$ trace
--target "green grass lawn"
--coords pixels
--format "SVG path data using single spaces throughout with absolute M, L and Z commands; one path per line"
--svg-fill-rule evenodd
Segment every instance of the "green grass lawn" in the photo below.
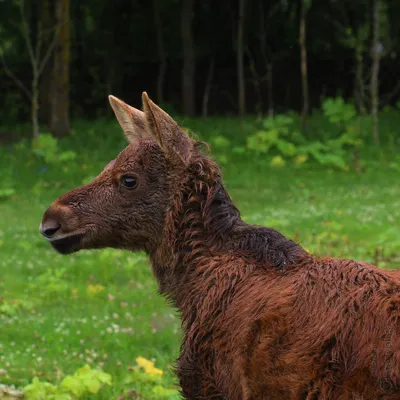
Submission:
M 143 393 L 149 384 L 138 381 L 124 383 L 127 377 L 131 376 L 139 356 L 155 360 L 155 366 L 165 371 L 160 383 L 165 387 L 173 387 L 175 381 L 170 368 L 178 354 L 180 336 L 179 321 L 175 312 L 157 292 L 157 288 L 145 255 L 112 250 L 86 251 L 68 256 L 59 255 L 40 237 L 38 229 L 43 212 L 58 195 L 80 184 L 100 172 L 103 166 L 126 145 L 116 124 L 94 125 L 82 122 L 75 128 L 75 134 L 61 143 L 63 148 L 75 150 L 79 157 L 71 163 L 47 166 L 28 153 L 27 146 L 0 147 L 0 176 L 12 173 L 15 195 L 0 202 L 0 372 L 0 383 L 23 387 L 35 377 L 55 383 L 85 364 L 101 368 L 112 376 L 113 384 L 104 388 L 96 395 L 88 398 L 115 399 L 122 393 L 132 389 Z M 245 157 L 230 157 L 224 161 L 225 184 L 247 222 L 270 226 L 295 239 L 310 251 L 318 254 L 360 259 L 375 263 L 384 268 L 400 268 L 400 172 L 390 166 L 382 153 L 362 174 L 317 168 L 270 168 Z M 157 398 L 152 394 L 141 398 Z

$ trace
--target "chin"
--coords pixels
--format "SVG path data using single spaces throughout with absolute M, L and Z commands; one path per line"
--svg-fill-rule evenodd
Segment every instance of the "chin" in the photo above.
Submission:
M 83 237 L 82 233 L 77 235 L 74 235 L 63 238 L 56 240 L 51 241 L 51 244 L 56 251 L 62 254 L 70 254 L 78 251 L 82 249 L 83 249 L 82 243 Z

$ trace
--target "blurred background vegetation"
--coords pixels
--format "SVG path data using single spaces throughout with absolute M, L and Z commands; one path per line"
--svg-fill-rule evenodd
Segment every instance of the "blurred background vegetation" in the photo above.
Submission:
M 171 366 L 179 351 L 179 318 L 159 295 L 145 255 L 111 250 L 83 252 L 66 257 L 56 254 L 37 232 L 42 213 L 55 198 L 67 190 L 90 181 L 127 144 L 109 106 L 107 97 L 110 93 L 139 108 L 143 90 L 195 136 L 210 143 L 212 156 L 223 166 L 226 185 L 247 222 L 274 227 L 316 254 L 363 259 L 384 268 L 400 268 L 400 133 L 400 1 L 381 0 L 224 0 L 112 0 L 0 0 L 0 288 L 0 399 L 23 396 L 29 400 L 114 399 L 179 399 Z
M 145 90 L 160 104 L 181 115 L 243 115 L 247 113 L 261 117 L 294 110 L 306 117 L 313 109 L 320 108 L 325 98 L 341 96 L 345 101 L 351 100 L 362 114 L 372 112 L 378 95 L 379 107 L 395 106 L 400 94 L 399 56 L 400 48 L 400 2 L 379 0 L 275 0 L 263 1 L 241 0 L 220 2 L 187 0 L 118 1 L 90 0 L 83 2 L 76 0 L 2 0 L 0 4 L 1 19 L 0 32 L 0 88 L 2 95 L 0 101 L 1 123 L 12 123 L 31 120 L 32 100 L 37 102 L 39 120 L 57 136 L 68 135 L 71 119 L 82 118 L 89 119 L 111 116 L 106 95 L 113 93 L 135 106 L 140 106 L 138 94 Z

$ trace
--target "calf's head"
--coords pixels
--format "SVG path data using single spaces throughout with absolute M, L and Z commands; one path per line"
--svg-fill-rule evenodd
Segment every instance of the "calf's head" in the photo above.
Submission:
M 91 183 L 77 188 L 59 197 L 45 212 L 40 227 L 40 232 L 53 246 L 58 251 L 65 254 L 84 249 L 110 247 L 151 251 L 161 242 L 166 215 L 172 204 L 174 195 L 187 174 L 186 171 L 194 151 L 194 143 L 172 118 L 149 99 L 146 93 L 142 95 L 144 112 L 134 108 L 112 96 L 109 97 L 110 103 L 123 130 L 130 144 L 112 161 L 103 170 Z

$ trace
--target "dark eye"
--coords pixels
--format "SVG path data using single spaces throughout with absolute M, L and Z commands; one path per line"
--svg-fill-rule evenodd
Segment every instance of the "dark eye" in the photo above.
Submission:
M 129 189 L 134 189 L 137 185 L 137 181 L 135 177 L 131 176 L 128 176 L 126 175 L 121 177 L 121 182 L 123 186 Z

